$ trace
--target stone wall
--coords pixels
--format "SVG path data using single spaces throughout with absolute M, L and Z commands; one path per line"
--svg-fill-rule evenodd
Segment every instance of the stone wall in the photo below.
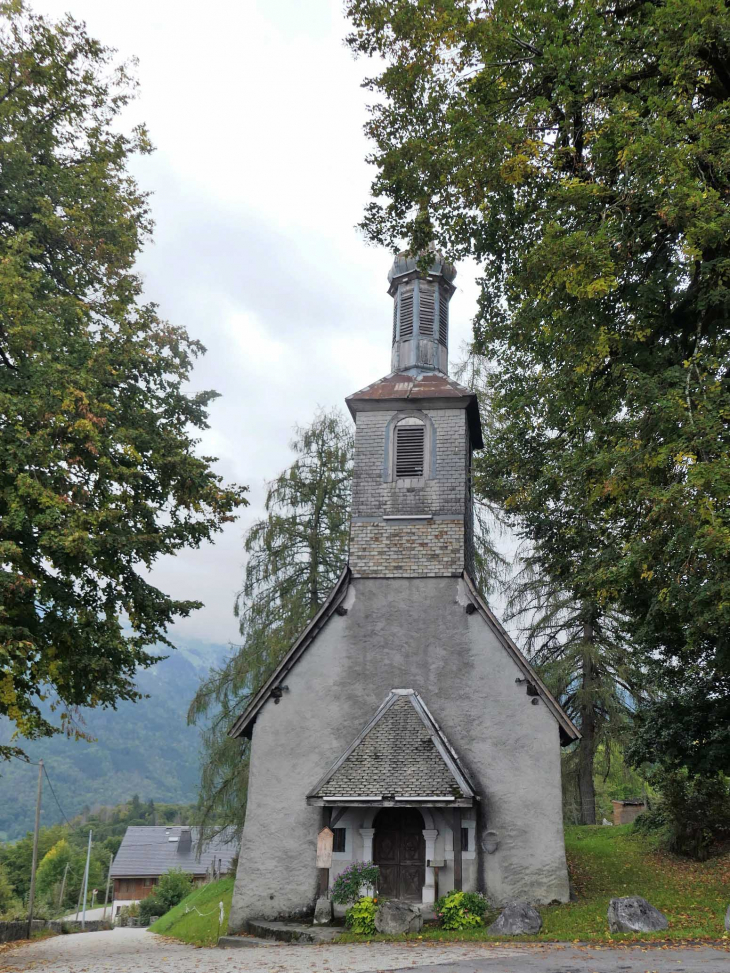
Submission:
M 93 932 L 109 930 L 113 930 L 113 925 L 110 919 L 105 920 L 86 920 L 85 929 L 81 929 L 81 920 L 32 920 L 32 933 L 47 930 L 60 934 L 64 933 Z M 22 940 L 26 939 L 28 934 L 28 923 L 24 920 L 16 920 L 12 921 L 0 921 L 0 943 Z
M 428 521 L 392 522 L 382 520 L 375 522 L 353 522 L 351 529 L 350 554 L 349 564 L 354 576 L 371 577 L 422 577 L 452 575 L 460 576 L 465 564 L 464 519 L 433 519 Z
M 517 898 L 539 903 L 568 900 L 568 881 L 564 850 L 559 731 L 557 721 L 542 700 L 528 696 L 518 667 L 480 613 L 466 614 L 467 597 L 462 579 L 440 578 L 353 579 L 345 599 L 346 615 L 333 614 L 295 666 L 285 675 L 288 688 L 276 706 L 271 699 L 264 705 L 253 728 L 248 802 L 229 930 L 242 931 L 248 918 L 284 918 L 311 915 L 317 891 L 316 845 L 323 818 L 321 807 L 307 806 L 307 795 L 363 728 L 393 688 L 412 688 L 418 692 L 461 759 L 481 798 L 474 821 L 475 855 L 464 868 L 464 888 L 483 890 L 496 905 Z M 345 826 L 351 829 L 352 856 L 363 854 L 360 829 L 370 828 L 374 809 L 353 808 Z M 438 852 L 454 847 L 447 820 L 433 812 Z M 494 855 L 482 852 L 486 830 L 495 832 L 498 846 Z M 446 867 L 440 876 L 441 895 L 450 889 L 453 873 Z

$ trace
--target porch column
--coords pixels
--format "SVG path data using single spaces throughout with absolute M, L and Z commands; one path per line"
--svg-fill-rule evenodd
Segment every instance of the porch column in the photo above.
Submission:
M 373 858 L 373 839 L 375 832 L 375 828 L 360 828 L 359 832 L 363 840 L 363 856 L 362 860 L 366 862 L 371 862 Z M 374 895 L 376 890 L 366 886 L 361 887 L 361 895 Z
M 373 839 L 375 832 L 375 828 L 360 828 L 359 832 L 363 840 L 363 853 L 362 860 L 366 862 L 373 860 Z
M 427 865 L 425 871 L 425 883 L 422 890 L 422 904 L 433 904 L 435 901 L 435 879 L 434 868 Z M 435 859 L 435 842 L 439 832 L 437 829 L 426 829 L 422 831 L 426 845 L 425 857 L 427 862 Z

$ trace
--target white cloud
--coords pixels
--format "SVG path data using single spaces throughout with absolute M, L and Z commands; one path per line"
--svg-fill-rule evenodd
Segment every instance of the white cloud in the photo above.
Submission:
M 370 148 L 362 132 L 368 95 L 359 85 L 372 66 L 354 61 L 342 43 L 347 29 L 339 0 L 209 0 L 204 5 L 180 0 L 35 0 L 35 10 L 57 17 L 70 9 L 100 41 L 119 49 L 120 57 L 139 56 L 140 97 L 129 112 L 128 123 L 146 120 L 157 152 L 134 163 L 141 186 L 152 191 L 156 233 L 140 262 L 147 297 L 160 305 L 161 313 L 207 345 L 208 354 L 197 363 L 192 387 L 218 389 L 201 449 L 219 457 L 217 468 L 225 478 L 250 485 L 251 506 L 210 545 L 159 561 L 152 579 L 174 597 L 202 599 L 207 606 L 175 627 L 183 635 L 224 642 L 238 638 L 232 599 L 242 577 L 244 529 L 262 512 L 264 483 L 288 463 L 292 426 L 309 421 L 318 405 L 344 407 L 344 397 L 389 371 L 391 306 L 386 293 L 390 255 L 366 245 L 355 227 L 363 213 L 373 172 L 363 161 Z M 452 302 L 451 356 L 457 359 L 477 304 L 473 267 L 459 266 L 458 291 Z

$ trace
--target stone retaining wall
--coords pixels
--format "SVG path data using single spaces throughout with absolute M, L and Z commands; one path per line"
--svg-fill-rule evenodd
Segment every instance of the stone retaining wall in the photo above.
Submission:
M 109 930 L 113 928 L 111 920 L 86 920 L 85 929 L 81 930 L 81 920 L 32 920 L 32 932 L 38 932 L 44 930 L 49 930 L 55 933 L 75 933 L 83 931 L 90 932 Z M 14 921 L 0 921 L 0 943 L 22 940 L 27 938 L 28 924 L 24 919 Z

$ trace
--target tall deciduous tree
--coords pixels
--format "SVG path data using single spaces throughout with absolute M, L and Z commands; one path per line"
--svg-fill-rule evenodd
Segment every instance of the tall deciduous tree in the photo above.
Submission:
M 157 558 L 210 539 L 244 501 L 241 489 L 224 486 L 212 467 L 212 458 L 197 455 L 195 431 L 206 428 L 207 407 L 216 393 L 187 391 L 193 359 L 205 349 L 184 331 L 161 320 L 154 305 L 144 302 L 133 263 L 152 231 L 148 202 L 128 170 L 130 157 L 151 150 L 144 127 L 124 135 L 119 117 L 135 91 L 128 66 L 114 66 L 113 55 L 69 16 L 54 24 L 13 2 L 0 5 L 0 550 L 0 709 L 26 738 L 51 734 L 67 723 L 75 706 L 113 706 L 118 699 L 135 699 L 134 671 L 153 662 L 145 647 L 166 641 L 166 628 L 176 617 L 188 615 L 200 603 L 174 600 L 144 577 Z M 56 703 L 57 723 L 42 716 L 37 702 L 49 696 Z M 0 756 L 18 751 L 3 746 Z
M 248 774 L 248 746 L 227 736 L 232 724 L 334 586 L 347 561 L 353 450 L 353 437 L 349 422 L 337 411 L 321 411 L 308 427 L 297 427 L 291 447 L 296 457 L 293 463 L 268 485 L 265 516 L 253 524 L 246 537 L 245 548 L 248 558 L 242 587 L 234 603 L 243 642 L 222 668 L 213 671 L 202 684 L 190 707 L 189 721 L 203 723 L 202 771 L 199 804 L 202 842 L 227 826 L 242 827 Z
M 555 538 L 567 564 L 574 552 L 573 523 L 590 524 L 593 588 L 599 605 L 619 604 L 666 694 L 642 729 L 645 756 L 661 758 L 663 741 L 671 736 L 677 759 L 692 761 L 701 749 L 727 770 L 730 757 L 722 732 L 730 667 L 730 388 L 727 365 L 730 341 L 730 12 L 723 0 L 647 0 L 637 3 L 500 0 L 478 7 L 469 0 L 348 0 L 354 51 L 384 57 L 385 69 L 369 83 L 380 94 L 367 129 L 375 142 L 375 197 L 363 223 L 371 238 L 395 246 L 405 240 L 418 252 L 434 240 L 452 256 L 474 255 L 484 266 L 476 346 L 497 364 L 493 402 L 499 421 L 486 450 L 485 472 L 500 471 L 496 491 L 545 553 Z M 689 699 L 692 692 L 708 700 L 709 722 L 672 734 L 672 698 Z M 492 491 L 487 474 L 481 488 Z

